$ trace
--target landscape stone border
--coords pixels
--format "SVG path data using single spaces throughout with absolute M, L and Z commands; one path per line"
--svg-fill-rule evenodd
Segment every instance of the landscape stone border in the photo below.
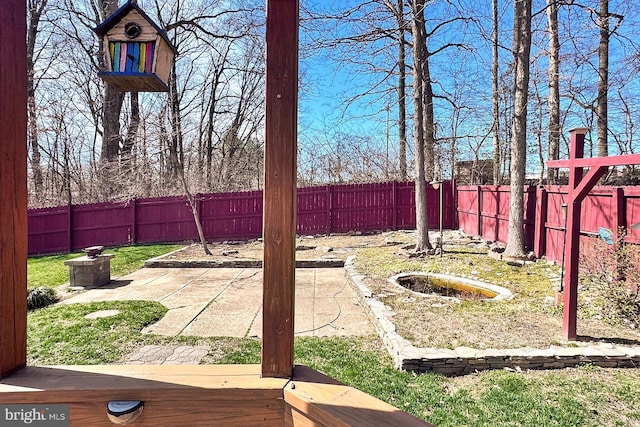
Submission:
M 177 253 L 186 249 L 188 247 L 184 247 L 163 255 L 144 261 L 143 267 L 148 268 L 262 268 L 262 260 L 250 259 L 229 259 L 221 260 L 217 259 L 205 260 L 187 260 L 169 259 L 169 257 Z M 346 263 L 340 259 L 311 259 L 309 260 L 296 260 L 296 268 L 342 268 Z
M 394 314 L 390 308 L 376 299 L 368 285 L 366 276 L 358 272 L 354 264 L 355 256 L 350 256 L 344 264 L 348 281 L 357 291 L 357 295 L 373 323 L 385 346 L 392 357 L 396 368 L 416 372 L 432 372 L 447 375 L 462 375 L 482 370 L 499 369 L 525 370 L 530 369 L 558 369 L 588 364 L 601 367 L 620 368 L 634 368 L 640 366 L 640 346 L 628 346 L 602 342 L 585 344 L 576 342 L 576 347 L 552 346 L 546 349 L 537 349 L 528 347 L 511 349 L 475 349 L 467 347 L 459 347 L 454 349 L 422 348 L 416 347 L 397 333 L 396 328 L 391 319 Z

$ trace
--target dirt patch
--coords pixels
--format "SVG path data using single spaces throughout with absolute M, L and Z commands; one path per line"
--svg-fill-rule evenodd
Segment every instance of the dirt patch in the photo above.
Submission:
M 345 260 L 349 256 L 355 254 L 361 249 L 397 245 L 403 242 L 409 242 L 410 238 L 406 232 L 388 232 L 364 235 L 333 235 L 301 236 L 296 239 L 296 260 L 333 259 Z M 161 258 L 165 260 L 192 260 L 196 261 L 211 260 L 262 260 L 263 248 L 262 238 L 248 241 L 231 241 L 210 243 L 209 248 L 213 255 L 206 255 L 201 244 L 194 244 Z
M 554 305 L 554 286 L 559 282 L 560 268 L 544 261 L 519 265 L 511 265 L 503 261 L 492 259 L 485 254 L 466 252 L 470 249 L 465 246 L 445 244 L 445 253 L 443 257 L 435 256 L 407 260 L 406 256 L 394 248 L 364 249 L 356 259 L 356 268 L 367 275 L 367 284 L 371 289 L 375 298 L 383 302 L 393 310 L 392 322 L 396 325 L 396 332 L 417 347 L 455 348 L 462 346 L 480 349 L 495 348 L 517 348 L 522 347 L 545 348 L 554 345 L 570 346 L 599 341 L 621 344 L 640 345 L 640 332 L 620 324 L 614 325 L 602 320 L 603 316 L 588 302 L 594 297 L 585 289 L 580 290 L 578 329 L 579 340 L 578 344 L 564 341 L 562 337 L 562 308 Z M 492 301 L 464 301 L 459 303 L 441 298 L 423 298 L 388 282 L 387 278 L 398 273 L 410 271 L 441 273 L 478 280 L 507 288 L 516 296 L 512 300 Z

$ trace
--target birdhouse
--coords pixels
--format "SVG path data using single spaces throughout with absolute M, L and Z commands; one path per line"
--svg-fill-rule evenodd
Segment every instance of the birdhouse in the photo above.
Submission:
M 137 0 L 130 0 L 93 30 L 103 41 L 106 70 L 98 73 L 102 79 L 122 91 L 137 92 L 168 92 L 168 81 L 176 50 L 163 30 L 149 18 L 147 14 L 137 6 Z

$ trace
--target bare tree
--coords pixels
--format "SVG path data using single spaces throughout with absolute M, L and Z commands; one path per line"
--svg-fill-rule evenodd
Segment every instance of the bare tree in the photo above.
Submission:
M 547 0 L 547 15 L 549 39 L 549 50 L 548 54 L 549 62 L 548 76 L 549 80 L 549 91 L 548 96 L 549 118 L 548 131 L 549 129 L 548 160 L 559 159 L 560 140 L 560 89 L 559 85 L 560 71 L 560 50 L 558 20 L 558 0 Z M 558 177 L 558 168 L 549 168 L 547 171 L 547 180 L 549 184 L 556 184 Z
M 400 180 L 403 181 L 407 180 L 407 141 L 406 118 L 406 39 L 405 34 L 407 31 L 407 22 L 405 18 L 405 11 L 404 0 L 397 0 L 396 5 L 392 4 L 390 0 L 385 0 L 385 4 L 395 15 L 397 24 L 398 68 L 398 83 L 397 87 L 398 109 L 398 135 Z
M 47 5 L 47 0 L 29 0 L 27 3 L 27 15 L 28 19 L 27 32 L 27 102 L 28 124 L 27 134 L 29 147 L 31 148 L 31 160 L 30 164 L 32 173 L 32 178 L 35 194 L 41 194 L 43 185 L 43 175 L 41 163 L 41 155 L 38 137 L 37 109 L 35 96 L 36 84 L 35 80 L 36 78 L 34 65 L 36 50 L 36 39 L 38 35 L 40 22 Z
M 492 88 L 493 132 L 493 184 L 498 186 L 501 182 L 501 154 L 500 131 L 500 116 L 499 71 L 499 27 L 498 0 L 492 0 L 492 33 L 491 37 L 492 49 Z
M 425 104 L 424 85 L 425 74 L 423 68 L 426 59 L 426 42 L 424 12 L 425 0 L 413 0 L 411 5 L 412 17 L 413 63 L 413 89 L 414 123 L 415 171 L 415 194 L 416 216 L 416 251 L 424 251 L 432 248 L 429 238 L 428 230 L 428 221 L 426 209 L 425 149 L 425 136 L 424 109 Z
M 609 129 L 608 118 L 609 67 L 609 43 L 611 34 L 616 31 L 617 27 L 621 24 L 623 18 L 622 15 L 614 14 L 609 12 L 609 0 L 599 0 L 598 22 L 599 30 L 600 34 L 598 52 L 598 77 L 597 100 L 596 112 L 597 118 L 597 152 L 598 156 L 608 156 L 608 133 Z M 617 20 L 612 30 L 610 22 L 611 17 Z
M 526 166 L 527 112 L 530 66 L 532 0 L 514 0 L 514 19 L 513 42 L 514 72 L 515 76 L 514 83 L 514 111 L 513 134 L 511 149 L 511 169 L 509 222 L 507 244 L 505 254 L 514 257 L 525 256 L 524 223 L 524 194 L 523 190 Z

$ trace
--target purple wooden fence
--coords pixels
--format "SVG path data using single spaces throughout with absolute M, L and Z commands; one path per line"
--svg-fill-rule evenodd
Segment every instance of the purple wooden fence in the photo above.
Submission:
M 121 203 L 104 203 L 29 210 L 29 254 L 37 254 L 69 252 L 93 245 L 117 246 L 138 243 L 179 242 L 197 240 L 197 234 L 190 207 L 184 197 L 165 197 L 149 199 L 136 199 Z M 371 184 L 321 186 L 298 189 L 297 233 L 304 234 L 337 233 L 352 231 L 415 229 L 414 182 L 389 182 Z M 204 194 L 195 196 L 206 239 L 216 241 L 246 239 L 260 237 L 262 233 L 262 191 L 248 192 Z M 443 228 L 454 228 L 456 219 L 454 185 L 446 181 L 443 185 Z M 427 204 L 428 220 L 431 228 L 438 227 L 439 209 L 439 194 L 427 184 Z
M 564 218 L 562 206 L 567 200 L 567 188 L 563 186 L 550 186 L 542 188 L 525 187 L 525 237 L 527 249 L 533 250 L 538 257 L 543 256 L 550 260 L 561 261 L 564 242 Z M 458 221 L 460 228 L 467 233 L 480 236 L 487 239 L 505 243 L 507 239 L 510 188 L 505 186 L 465 186 L 457 188 L 458 202 Z M 627 240 L 637 242 L 640 237 L 640 232 L 627 228 L 631 225 L 640 222 L 640 187 L 608 187 L 600 186 L 593 189 L 583 202 L 582 216 L 580 226 L 582 235 L 586 237 L 596 235 L 600 227 L 616 230 L 624 226 L 627 230 Z
M 459 228 L 469 234 L 476 235 L 488 240 L 506 242 L 508 233 L 510 192 L 510 187 L 504 186 L 463 186 L 457 188 L 458 205 L 457 210 Z M 525 243 L 528 249 L 533 249 L 533 241 L 535 221 L 535 206 L 536 200 L 534 187 L 524 188 L 525 194 Z

